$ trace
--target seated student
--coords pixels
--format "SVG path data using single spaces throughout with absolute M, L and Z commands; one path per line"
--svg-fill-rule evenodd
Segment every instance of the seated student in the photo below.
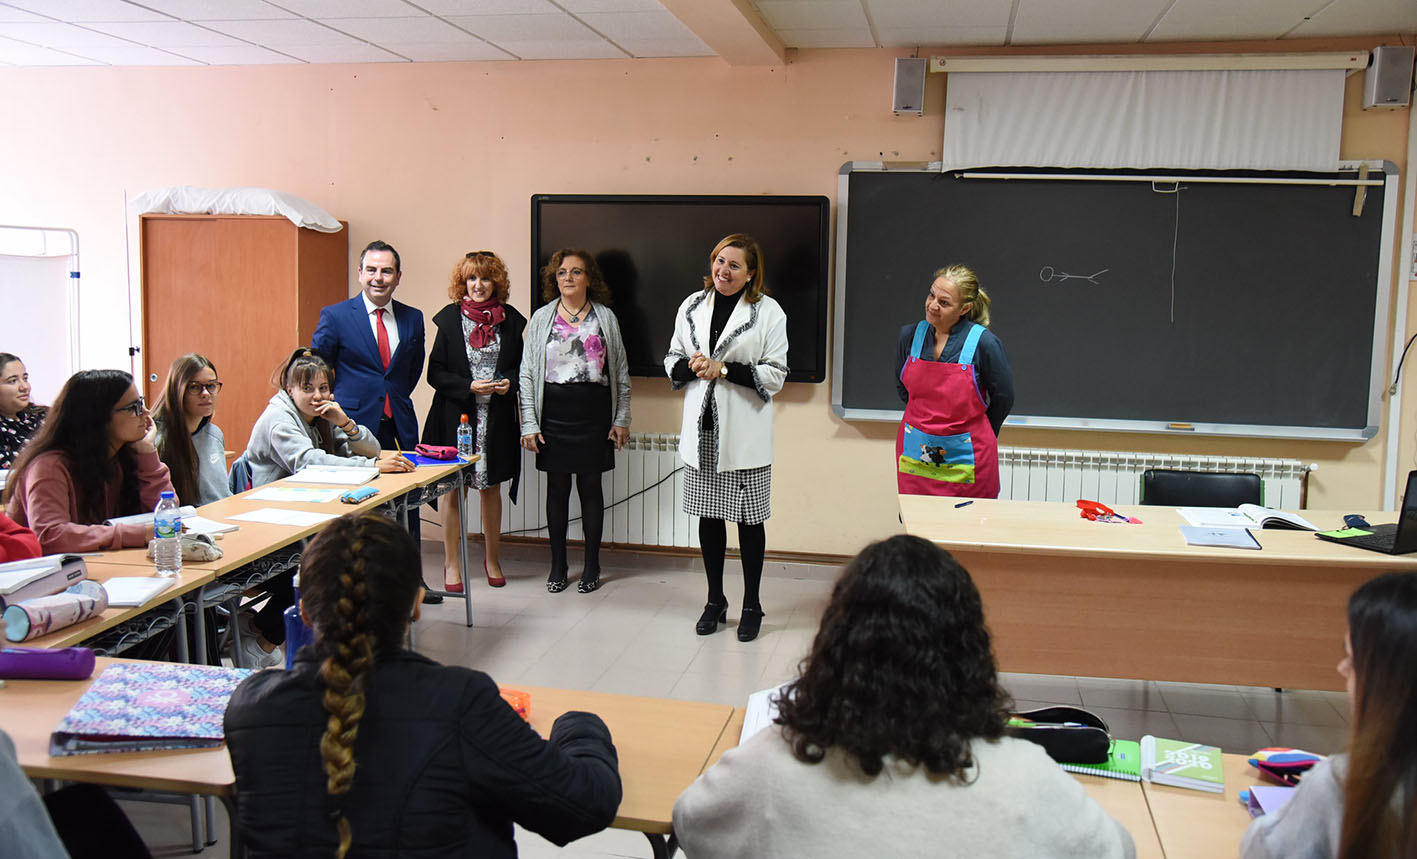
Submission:
M 371 431 L 349 418 L 332 395 L 334 372 L 320 354 L 306 347 L 295 350 L 278 371 L 274 382 L 279 389 L 253 427 L 245 456 L 251 468 L 252 486 L 260 486 L 288 476 L 308 465 L 377 466 L 381 472 L 404 472 L 413 470 L 413 464 L 396 452 L 381 452 L 380 444 Z
M 41 553 L 38 539 L 32 531 L 16 523 L 1 511 L 0 513 L 0 563 L 39 557 Z
M 679 797 L 673 812 L 674 829 L 687 857 L 794 856 L 831 857 L 914 855 L 974 857 L 1134 857 L 1131 835 L 1088 797 L 1081 785 L 1031 742 L 1003 736 L 1011 702 L 999 683 L 978 592 L 966 571 L 949 554 L 921 538 L 901 535 L 870 545 L 851 561 L 835 586 L 811 650 L 780 705 L 776 723 L 729 751 Z
M 160 457 L 169 468 L 171 481 L 181 504 L 199 506 L 231 496 L 227 475 L 224 435 L 212 420 L 222 385 L 212 362 L 200 354 L 190 353 L 177 358 L 170 367 L 162 397 L 152 414 L 156 429 L 155 442 Z
M 333 521 L 311 541 L 301 560 L 302 614 L 316 633 L 315 644 L 300 651 L 290 672 L 260 672 L 242 681 L 225 711 L 225 732 L 235 773 L 238 821 L 250 857 L 370 855 L 516 857 L 513 822 L 560 844 L 602 830 L 613 821 L 622 794 L 615 749 L 604 723 L 592 713 L 560 715 L 545 741 L 503 701 L 493 680 L 477 670 L 438 664 L 403 647 L 411 620 L 419 618 L 421 587 L 419 555 L 410 535 L 385 517 L 369 513 L 347 515 Z
M 172 490 L 167 466 L 162 463 L 150 438 L 153 423 L 129 373 L 117 370 L 84 370 L 71 377 L 59 393 L 42 427 L 21 453 L 9 477 L 4 496 L 10 518 L 36 532 L 44 554 L 145 547 L 152 535 L 152 524 L 100 524 L 111 518 L 153 511 L 162 491 Z
M 33 404 L 30 399 L 31 390 L 25 365 L 16 355 L 0 351 L 0 469 L 10 469 L 18 453 L 41 425 L 48 407 Z
M 1417 615 L 1417 572 L 1385 573 L 1359 587 L 1349 599 L 1344 659 L 1338 664 L 1353 710 L 1353 734 L 1348 753 L 1331 756 L 1306 773 L 1289 803 L 1276 813 L 1260 816 L 1251 823 L 1240 848 L 1243 859 L 1274 857 L 1303 857 L 1307 859 L 1409 859 L 1417 855 L 1417 743 L 1411 734 L 1417 723 Z

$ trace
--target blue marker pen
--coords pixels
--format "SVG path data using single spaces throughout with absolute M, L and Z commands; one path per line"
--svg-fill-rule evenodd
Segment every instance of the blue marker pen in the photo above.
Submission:
M 967 500 L 954 505 L 956 509 L 975 503 L 971 500 Z

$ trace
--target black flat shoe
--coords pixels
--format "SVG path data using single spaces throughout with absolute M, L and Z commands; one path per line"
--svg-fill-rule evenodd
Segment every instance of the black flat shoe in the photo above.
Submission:
M 600 573 L 597 569 L 593 574 L 583 573 L 577 585 L 577 591 L 584 594 L 594 592 L 600 585 Z
M 762 609 L 744 608 L 737 629 L 737 636 L 740 642 L 746 642 L 754 640 L 760 632 L 762 620 L 765 615 Z
M 548 592 L 553 593 L 558 593 L 565 590 L 568 586 L 567 573 L 562 571 L 558 574 L 554 572 L 549 575 L 546 585 Z
M 425 589 L 425 592 L 422 598 L 422 603 L 428 605 L 437 605 L 443 603 L 444 599 L 442 595 Z
M 705 606 L 702 614 L 696 624 L 696 634 L 701 635 L 708 635 L 716 632 L 719 624 L 726 622 L 726 616 L 727 604 L 709 602 Z

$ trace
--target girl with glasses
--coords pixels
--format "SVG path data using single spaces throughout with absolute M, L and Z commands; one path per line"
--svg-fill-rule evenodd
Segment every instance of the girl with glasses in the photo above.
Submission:
M 212 421 L 221 387 L 216 369 L 209 359 L 199 354 L 189 353 L 178 358 L 170 368 L 162 397 L 153 412 L 153 420 L 156 427 L 155 443 L 160 457 L 169 467 L 171 480 L 181 504 L 200 506 L 228 497 L 231 493 L 227 478 L 224 434 Z
M 10 518 L 36 532 L 45 554 L 109 550 L 144 547 L 152 536 L 152 524 L 103 524 L 107 519 L 153 511 L 162 491 L 172 490 L 168 468 L 160 459 L 152 439 L 153 423 L 130 375 L 120 370 L 85 370 L 70 378 L 58 395 L 42 427 L 18 457 L 6 487 L 4 498 Z

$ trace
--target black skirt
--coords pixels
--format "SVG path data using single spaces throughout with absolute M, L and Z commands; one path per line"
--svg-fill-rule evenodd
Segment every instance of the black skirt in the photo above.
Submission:
M 575 473 L 602 472 L 614 469 L 614 448 L 609 436 L 611 425 L 611 399 L 609 386 L 587 382 L 583 383 L 545 383 L 540 432 L 545 440 L 536 456 L 536 469 L 546 472 Z

